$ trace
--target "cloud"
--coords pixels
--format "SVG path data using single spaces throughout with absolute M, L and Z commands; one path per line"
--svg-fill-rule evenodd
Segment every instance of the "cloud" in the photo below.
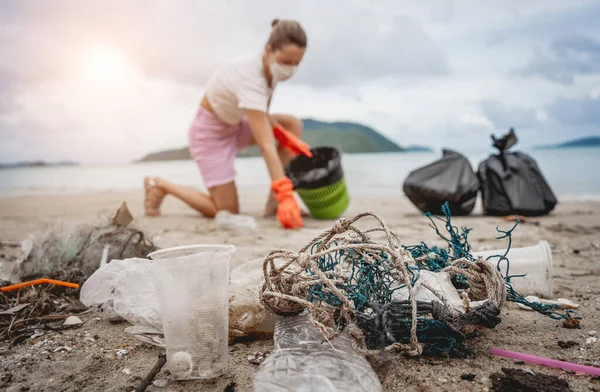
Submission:
M 594 38 L 581 35 L 565 35 L 552 40 L 548 47 L 544 50 L 537 50 L 535 54 L 534 59 L 530 64 L 522 69 L 518 73 L 525 76 L 538 76 L 554 82 L 566 85 L 571 85 L 575 83 L 575 79 L 579 76 L 598 74 L 600 73 L 600 42 Z
M 551 113 L 551 116 L 564 125 L 575 126 L 592 126 L 600 129 L 600 99 L 590 96 L 585 97 L 569 98 L 559 98 L 548 107 L 548 113 Z
M 307 27 L 309 33 L 314 35 L 298 78 L 295 82 L 316 86 L 325 87 L 350 83 L 361 84 L 371 80 L 389 77 L 408 78 L 423 76 L 438 76 L 450 74 L 451 69 L 442 47 L 428 36 L 418 22 L 408 17 L 394 17 L 382 15 L 379 10 L 347 8 L 335 23 L 336 29 L 330 29 L 328 21 L 321 21 L 322 25 L 310 23 Z
M 424 144 L 434 147 L 489 147 L 489 133 L 501 134 L 511 126 L 528 131 L 519 133 L 520 145 L 534 144 L 542 137 L 557 141 L 565 139 L 567 130 L 574 135 L 597 132 L 598 120 L 590 111 L 596 107 L 589 94 L 600 86 L 597 37 L 600 32 L 590 0 L 532 0 L 528 2 L 513 0 L 420 2 L 381 0 L 282 1 L 268 0 L 225 0 L 218 2 L 203 0 L 106 0 L 98 3 L 73 0 L 0 1 L 0 155 L 31 159 L 54 157 L 91 162 L 125 162 L 155 150 L 185 146 L 187 129 L 201 98 L 206 80 L 219 65 L 240 53 L 262 50 L 273 18 L 297 18 L 306 29 L 310 45 L 297 77 L 277 88 L 272 110 L 326 120 L 356 121 L 369 125 L 403 145 Z M 108 47 L 124 55 L 133 75 L 106 83 L 84 78 L 91 54 Z M 584 23 L 576 22 L 585 14 Z
M 244 1 L 240 0 L 226 0 L 221 4 L 191 1 L 170 2 L 162 0 L 152 2 L 135 0 L 125 2 L 113 0 L 97 3 L 56 0 L 51 2 L 30 2 L 30 7 L 20 6 L 9 10 L 11 24 L 0 37 L 0 57 L 11 60 L 10 64 L 0 62 L 0 66 L 17 68 L 29 78 L 60 76 L 70 72 L 81 53 L 91 46 L 106 44 L 118 46 L 131 55 L 137 66 L 150 76 L 171 78 L 181 82 L 202 85 L 216 67 L 236 53 L 262 50 L 270 32 L 270 20 L 276 17 L 291 17 L 302 21 L 309 38 L 309 49 L 296 82 L 318 86 L 328 86 L 347 83 L 365 82 L 370 79 L 389 76 L 443 74 L 450 69 L 443 50 L 423 29 L 419 22 L 407 16 L 396 16 L 387 12 L 385 8 L 350 3 L 340 8 L 340 3 L 309 0 L 294 5 L 275 3 L 269 0 Z M 44 62 L 35 61 L 44 57 Z
M 496 100 L 485 100 L 480 104 L 484 115 L 498 128 L 503 129 L 507 129 L 511 127 L 520 128 L 529 128 L 538 122 L 538 116 L 539 116 L 535 110 L 519 106 L 508 105 Z

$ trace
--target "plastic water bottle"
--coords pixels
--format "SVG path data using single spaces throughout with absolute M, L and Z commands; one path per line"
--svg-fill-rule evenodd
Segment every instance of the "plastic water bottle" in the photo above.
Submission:
M 253 382 L 254 390 L 264 392 L 280 392 L 284 391 L 305 392 L 340 392 L 344 391 L 367 392 L 378 392 L 382 391 L 379 379 L 366 359 L 352 348 L 350 339 L 342 335 L 327 343 L 305 314 L 293 317 L 284 317 L 278 320 L 275 329 L 274 339 L 275 349 L 260 366 Z
M 218 230 L 228 230 L 237 233 L 249 233 L 255 231 L 257 227 L 257 222 L 253 217 L 244 215 L 237 214 L 233 214 L 226 210 L 220 210 L 215 216 L 216 225 Z

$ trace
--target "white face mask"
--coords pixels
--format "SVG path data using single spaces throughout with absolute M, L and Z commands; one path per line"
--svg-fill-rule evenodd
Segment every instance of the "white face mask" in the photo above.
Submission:
M 270 71 L 272 78 L 272 84 L 273 86 L 280 82 L 287 80 L 293 76 L 296 72 L 299 66 L 295 65 L 283 65 L 273 60 L 270 64 Z

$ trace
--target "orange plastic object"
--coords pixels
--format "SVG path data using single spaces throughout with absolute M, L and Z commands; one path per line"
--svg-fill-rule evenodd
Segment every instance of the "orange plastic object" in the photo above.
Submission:
M 295 135 L 284 128 L 278 124 L 273 127 L 274 136 L 278 142 L 282 147 L 286 148 L 291 151 L 294 155 L 302 154 L 310 158 L 314 157 L 313 156 L 310 146 L 305 142 L 300 139 Z
M 24 282 L 0 288 L 0 291 L 3 292 L 15 290 L 25 287 L 35 285 L 46 283 L 51 284 L 77 289 L 79 288 L 79 284 L 78 284 L 45 278 L 41 278 L 32 281 Z

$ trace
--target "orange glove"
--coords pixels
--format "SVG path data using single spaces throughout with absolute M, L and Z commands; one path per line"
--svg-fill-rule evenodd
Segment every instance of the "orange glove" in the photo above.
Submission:
M 284 128 L 278 124 L 273 127 L 274 136 L 278 142 L 280 146 L 286 148 L 290 151 L 295 155 L 302 154 L 310 158 L 313 156 L 310 146 L 305 142 L 300 139 L 295 135 Z
M 299 228 L 303 226 L 303 222 L 300 209 L 296 200 L 294 197 L 294 185 L 288 177 L 283 178 L 272 182 L 271 187 L 275 195 L 278 202 L 277 217 L 284 228 L 292 228 L 296 227 Z

